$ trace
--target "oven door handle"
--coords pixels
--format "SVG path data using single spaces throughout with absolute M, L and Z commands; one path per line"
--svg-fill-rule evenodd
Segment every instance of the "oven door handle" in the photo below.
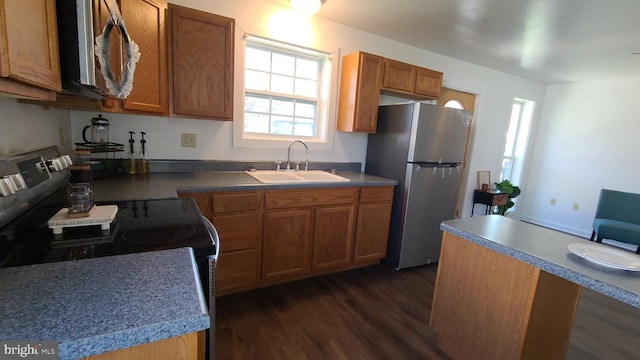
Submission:
M 213 260 L 217 263 L 218 255 L 219 257 L 220 247 L 220 241 L 218 233 L 215 227 L 212 223 L 207 217 L 203 216 L 201 217 L 205 220 L 205 224 L 208 229 L 210 234 L 214 241 L 215 248 L 215 252 L 212 256 Z

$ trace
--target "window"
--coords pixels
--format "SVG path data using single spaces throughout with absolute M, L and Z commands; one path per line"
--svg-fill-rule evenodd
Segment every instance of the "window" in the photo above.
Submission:
M 463 105 L 459 100 L 453 99 L 449 100 L 444 104 L 444 108 L 445 107 L 457 109 L 462 109 L 463 111 L 464 107 Z
M 327 141 L 327 104 L 330 82 L 330 54 L 256 37 L 250 37 L 246 40 L 244 78 L 244 113 L 242 130 L 244 139 L 258 139 L 287 140 L 298 138 L 308 141 Z
M 512 107 L 512 111 L 506 138 L 505 148 L 502 161 L 502 166 L 500 176 L 500 181 L 507 179 L 514 184 L 518 184 L 521 178 L 524 158 L 534 106 L 535 102 L 526 100 L 515 98 Z

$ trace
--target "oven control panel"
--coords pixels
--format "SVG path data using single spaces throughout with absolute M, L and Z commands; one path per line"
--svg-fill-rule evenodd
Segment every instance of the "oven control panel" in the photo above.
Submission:
M 53 172 L 61 171 L 72 165 L 72 158 L 68 155 L 59 155 L 47 159 L 43 156 L 36 156 L 19 161 L 15 163 L 14 167 L 9 167 L 9 175 L 0 174 L 0 195 L 5 196 L 10 196 L 21 190 L 30 189 L 50 179 Z

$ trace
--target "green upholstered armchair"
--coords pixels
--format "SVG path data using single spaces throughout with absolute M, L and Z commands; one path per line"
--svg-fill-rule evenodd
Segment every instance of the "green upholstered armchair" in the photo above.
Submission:
M 602 189 L 600 195 L 593 224 L 593 231 L 591 237 L 592 242 L 595 238 L 599 244 L 603 239 L 608 239 L 638 245 L 639 245 L 635 253 L 640 254 L 640 194 Z

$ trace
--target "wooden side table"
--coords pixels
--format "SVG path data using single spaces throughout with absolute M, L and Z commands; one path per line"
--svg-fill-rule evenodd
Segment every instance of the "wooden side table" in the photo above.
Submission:
M 471 216 L 475 215 L 474 214 L 474 209 L 476 203 L 485 205 L 485 215 L 489 214 L 491 209 L 493 206 L 506 205 L 508 198 L 508 194 L 503 192 L 497 191 L 489 191 L 475 190 L 472 208 L 472 212 Z

